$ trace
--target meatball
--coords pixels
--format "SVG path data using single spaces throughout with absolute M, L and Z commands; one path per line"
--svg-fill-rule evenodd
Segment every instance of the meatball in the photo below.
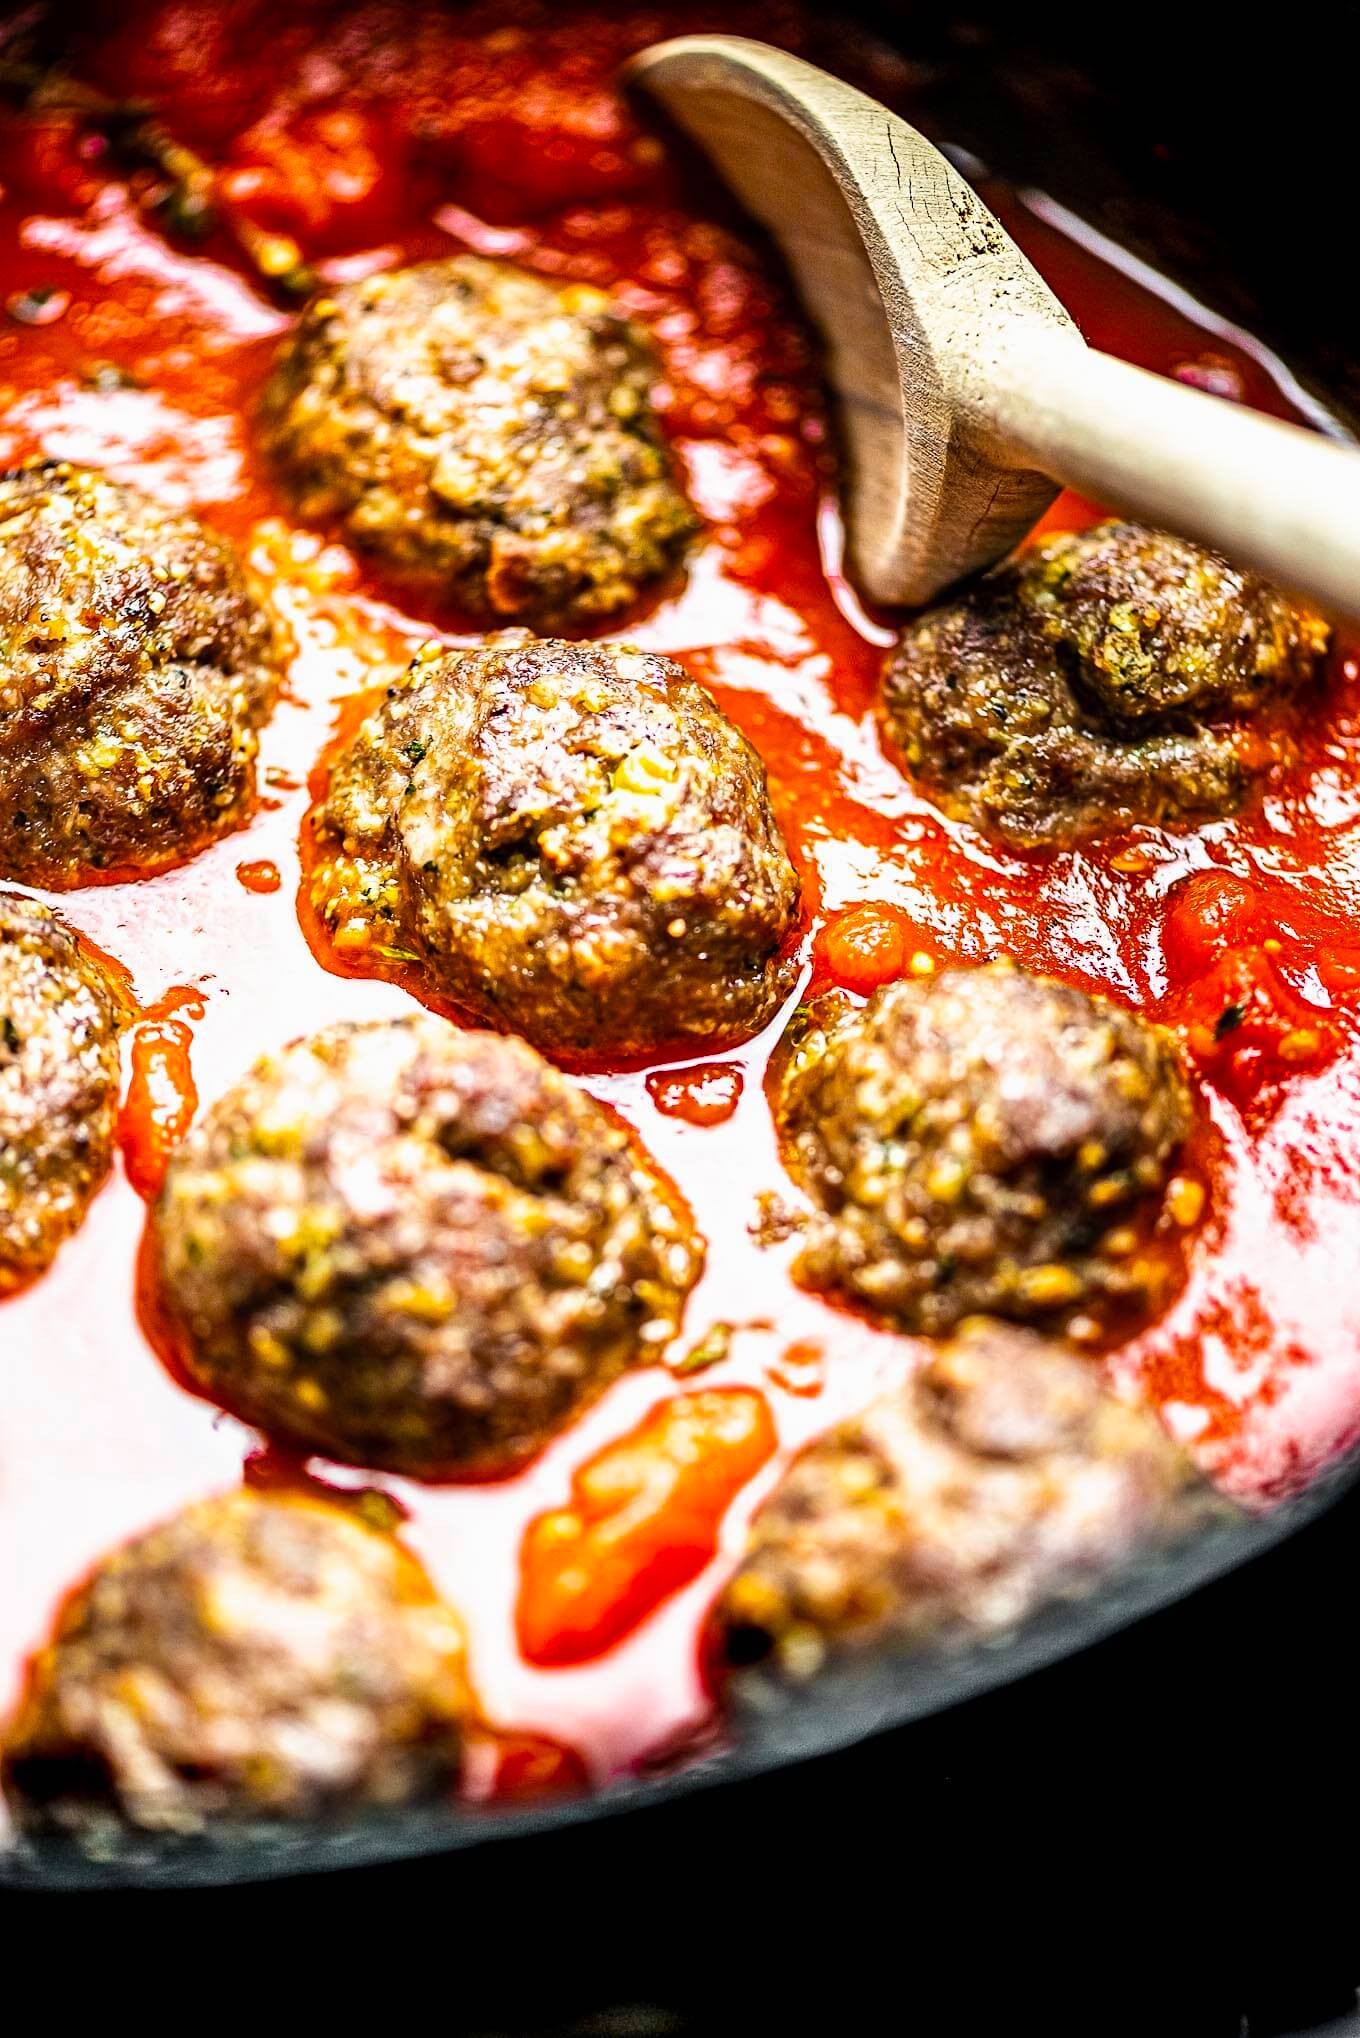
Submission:
M 649 341 L 599 291 L 580 285 L 556 286 L 503 265 L 464 256 L 396 270 L 341 287 L 311 303 L 282 352 L 263 400 L 264 440 L 304 517 L 341 524 L 351 541 L 484 619 L 579 625 L 618 611 L 672 566 L 695 524 L 663 449 L 649 398 L 658 369 Z
M 1192 1113 L 1170 1035 L 1085 992 L 1002 963 L 889 984 L 859 1010 L 833 994 L 810 1008 L 805 1033 L 788 1058 L 776 1104 L 788 1169 L 817 1205 L 798 1271 L 812 1286 L 843 1290 L 909 1331 L 938 1335 L 974 1312 L 1059 1322 L 1079 1310 L 1110 1315 L 1151 1308 L 1169 1277 L 1166 1255 L 1150 1248 L 1163 1188 Z
M 243 820 L 253 798 L 258 729 L 273 708 L 282 649 L 276 627 L 252 596 L 233 550 L 191 518 L 166 510 L 135 489 L 64 464 L 34 462 L 0 479 L 0 873 L 49 887 L 68 888 L 96 873 L 125 868 L 151 871 L 182 860 Z
M 769 802 L 760 758 L 677 663 L 621 645 L 536 641 L 514 632 L 467 653 L 428 648 L 338 758 L 319 824 L 323 857 L 312 896 L 344 947 L 393 939 L 420 958 L 432 984 L 476 1019 L 519 1031 L 546 1051 L 635 1055 L 683 1041 L 744 1038 L 768 1023 L 793 985 L 793 961 L 784 950 L 795 925 L 799 886 Z
M 1322 619 L 1247 572 L 1182 540 L 1128 523 L 1112 522 L 1023 551 L 957 599 L 922 616 L 908 629 L 885 670 L 883 713 L 889 738 L 945 810 L 1024 848 L 1074 842 L 1137 822 L 1185 823 L 1231 814 L 1241 805 L 1252 783 L 1284 751 L 1248 725 L 1259 712 L 1284 703 L 1316 675 L 1331 635 Z
M 53 1642 L 40 1652 L 4 1751 L 4 1777 L 22 1820 L 82 1828 L 114 1812 L 137 1827 L 193 1833 L 216 1819 L 308 1818 L 328 1811 L 409 1803 L 447 1790 L 458 1773 L 461 1722 L 469 1711 L 461 1628 L 418 1563 L 392 1536 L 363 1522 L 351 1509 L 298 1492 L 239 1492 L 193 1506 L 107 1558 L 64 1608 Z
M 974 1318 L 910 1382 L 820 1439 L 796 1459 L 755 1520 L 741 1565 L 721 1596 L 710 1627 L 719 1671 L 766 1662 L 781 1676 L 798 1679 L 813 1674 L 829 1655 L 889 1643 L 978 1641 L 1013 1627 L 1045 1600 L 1091 1586 L 1117 1564 L 1206 1520 L 1214 1504 L 1182 1454 L 1150 1416 L 1106 1393 L 1089 1363 L 1029 1330 Z
M 42 1272 L 83 1218 L 89 1202 L 109 1172 L 114 1148 L 120 1073 L 118 1034 L 124 1011 L 119 991 L 105 971 L 82 951 L 73 932 L 47 907 L 19 894 L 0 891 L 0 1297 Z
M 673 1334 L 700 1259 L 686 1212 L 610 1113 L 518 1040 L 463 1032 L 425 1015 L 407 1020 L 338 1026 L 265 1059 L 210 1111 L 173 1158 L 153 1220 L 164 1302 L 186 1374 L 228 1409 L 270 1433 L 337 1459 L 430 1477 L 500 1474 L 530 1455 L 629 1365 L 657 1354 Z

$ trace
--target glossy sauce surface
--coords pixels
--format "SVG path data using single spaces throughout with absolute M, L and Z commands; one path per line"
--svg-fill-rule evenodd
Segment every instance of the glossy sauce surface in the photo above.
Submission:
M 1179 835 L 1154 829 L 1049 858 L 1017 856 L 940 817 L 881 750 L 871 707 L 891 622 L 866 614 L 840 575 L 834 477 L 814 352 L 766 256 L 730 224 L 705 180 L 633 121 L 610 81 L 629 49 L 683 28 L 723 26 L 818 47 L 795 9 L 721 20 L 679 7 L 601 18 L 567 9 L 436 9 L 187 3 L 129 10 L 118 29 L 71 52 L 72 67 L 112 92 L 156 96 L 257 228 L 291 236 L 333 282 L 410 259 L 469 249 L 606 286 L 655 333 L 665 364 L 660 410 L 705 530 L 682 581 L 611 632 L 681 658 L 760 749 L 806 892 L 805 979 L 865 991 L 897 974 L 1005 952 L 1172 1023 L 1202 1076 L 1207 1119 L 1179 1192 L 1193 1240 L 1186 1286 L 1165 1318 L 1105 1361 L 1122 1387 L 1147 1396 L 1225 1488 L 1253 1502 L 1289 1491 L 1360 1432 L 1360 1062 L 1352 1005 L 1360 977 L 1360 698 L 1346 653 L 1298 726 L 1299 759 L 1242 818 Z M 0 302 L 39 312 L 0 320 L 0 463 L 39 453 L 95 465 L 188 507 L 237 540 L 269 587 L 298 645 L 285 696 L 262 740 L 260 809 L 250 826 L 176 872 L 64 895 L 69 920 L 128 969 L 144 1014 L 126 1040 L 125 1161 L 49 1274 L 0 1310 L 0 1705 L 6 1709 L 60 1596 L 108 1547 L 240 1475 L 301 1476 L 173 1378 L 153 1350 L 137 1269 L 148 1193 L 199 1099 L 212 1100 L 268 1048 L 331 1022 L 402 1013 L 412 993 L 326 948 L 298 897 L 310 786 L 337 728 L 430 635 L 473 641 L 460 618 L 403 602 L 341 546 L 296 525 L 252 446 L 252 408 L 287 318 L 224 234 L 197 252 L 173 241 L 74 122 L 5 118 L 0 154 Z M 535 1735 L 568 1744 L 597 1778 L 634 1765 L 704 1727 L 696 1627 L 752 1511 L 793 1449 L 914 1366 L 921 1348 L 795 1288 L 787 1274 L 795 1243 L 759 1223 L 761 1195 L 796 1201 L 777 1159 L 763 1077 L 781 1027 L 694 1068 L 589 1073 L 588 1087 L 626 1117 L 693 1206 L 709 1259 L 669 1364 L 627 1377 L 519 1477 L 494 1485 L 435 1488 L 312 1464 L 336 1487 L 382 1486 L 405 1514 L 403 1534 L 468 1621 L 474 1677 L 488 1719 L 522 1737 L 500 1772 L 529 1790 L 561 1776 Z M 701 1494 L 658 1592 L 619 1629 L 587 1607 L 581 1629 L 618 1638 L 601 1653 L 516 1643 L 521 1544 L 530 1523 L 589 1507 L 589 1470 L 630 1434 L 678 1434 L 656 1403 L 718 1389 L 744 1389 L 736 1475 Z M 988 186 L 991 201 L 1096 344 L 1286 415 L 1292 398 L 1266 355 L 1155 295 L 1068 236 L 1049 207 Z M 1067 527 L 1095 513 L 1069 496 L 1045 522 Z M 865 82 L 889 96 L 898 74 L 870 66 Z M 646 1571 L 647 1520 L 630 1547 Z

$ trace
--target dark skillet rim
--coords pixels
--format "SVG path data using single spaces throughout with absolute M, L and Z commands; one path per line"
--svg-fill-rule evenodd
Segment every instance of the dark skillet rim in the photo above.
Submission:
M 1106 1578 L 1091 1594 L 1047 1605 L 1013 1635 L 960 1652 L 906 1655 L 887 1652 L 832 1666 L 807 1687 L 777 1695 L 767 1688 L 733 1717 L 721 1742 L 660 1774 L 623 1776 L 590 1793 L 517 1805 L 450 1804 L 368 1815 L 345 1824 L 235 1828 L 192 1839 L 134 1834 L 115 1827 L 97 1853 L 64 1835 L 28 1836 L 0 1854 L 0 1888 L 31 1890 L 212 1887 L 385 1864 L 562 1830 L 677 1800 L 694 1792 L 759 1776 L 843 1749 L 989 1692 L 1087 1648 L 1190 1595 L 1278 1545 L 1318 1518 L 1360 1478 L 1359 1444 L 1299 1493 L 1258 1517 L 1227 1516 L 1176 1547 Z

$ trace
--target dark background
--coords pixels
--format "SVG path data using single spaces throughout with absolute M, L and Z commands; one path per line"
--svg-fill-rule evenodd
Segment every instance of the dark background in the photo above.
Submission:
M 0 1903 L 0 1936 L 16 1949 L 40 1923 L 91 1954 L 112 1928 L 123 1978 L 188 1957 L 224 1996 L 279 2007 L 289 1980 L 351 2021 L 370 1985 L 387 1991 L 385 2024 L 433 2014 L 445 2031 L 954 2033 L 1034 2031 L 1268 2038 L 1352 2008 L 1360 1967 L 1355 1855 L 1360 1798 L 1355 1675 L 1359 1493 L 1278 1551 L 1088 1654 L 899 1734 L 777 1776 L 598 1825 L 433 1861 L 305 1882 L 162 1897 L 14 1897 Z M 877 9 L 872 16 L 919 67 L 918 115 L 1001 172 L 1042 186 L 1279 347 L 1308 380 L 1360 417 L 1356 9 L 1299 5 L 1273 14 L 1214 6 L 1076 7 L 1039 3 L 1027 8 Z
M 993 169 L 1047 189 L 1224 312 L 1268 339 L 1356 419 L 1360 417 L 1360 297 L 1355 266 L 1360 167 L 1360 7 L 1307 0 L 1262 9 L 1206 0 L 1147 0 L 1137 5 L 1044 0 L 1007 4 L 821 9 L 823 20 L 848 22 L 857 14 L 920 66 L 922 123 L 967 145 Z

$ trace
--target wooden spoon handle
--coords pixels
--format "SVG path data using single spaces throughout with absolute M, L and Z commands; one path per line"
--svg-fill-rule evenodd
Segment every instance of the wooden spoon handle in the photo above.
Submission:
M 1197 539 L 1341 616 L 1360 614 L 1360 453 L 1308 430 L 1276 420 L 1158 376 L 1056 335 L 1021 330 L 995 351 L 985 385 L 968 402 L 975 428 L 992 439 L 998 457 L 1032 466 L 1114 508 Z

